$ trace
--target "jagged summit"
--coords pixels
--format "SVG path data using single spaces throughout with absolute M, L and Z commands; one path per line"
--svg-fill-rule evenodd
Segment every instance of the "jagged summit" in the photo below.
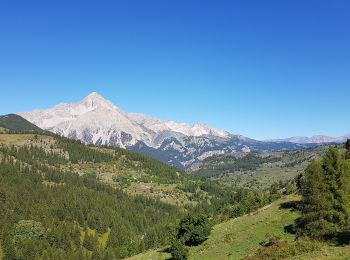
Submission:
M 82 103 L 89 103 L 97 105 L 104 104 L 111 104 L 111 101 L 108 100 L 101 95 L 96 92 L 92 92 L 82 100 Z
M 96 92 L 92 92 L 85 98 L 98 99 L 104 99 L 106 98 L 102 97 L 103 96 Z
M 80 103 L 88 107 L 93 108 L 99 108 L 114 109 L 120 111 L 118 112 L 122 112 L 121 109 L 116 106 L 109 100 L 105 98 L 101 95 L 96 92 L 92 92 L 81 101 Z

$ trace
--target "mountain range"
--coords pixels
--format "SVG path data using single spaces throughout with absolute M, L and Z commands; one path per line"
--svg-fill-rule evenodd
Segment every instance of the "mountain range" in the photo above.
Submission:
M 320 143 L 341 142 L 345 139 L 319 138 L 295 138 L 264 141 L 259 141 L 240 135 L 235 135 L 225 131 L 219 130 L 203 124 L 195 124 L 191 126 L 187 124 L 161 120 L 141 113 L 127 113 L 94 91 L 81 101 L 76 103 L 61 103 L 49 109 L 42 109 L 28 112 L 17 113 L 30 122 L 41 128 L 69 138 L 76 139 L 88 144 L 105 145 L 125 148 L 146 154 L 174 166 L 185 168 L 212 155 L 252 151 L 263 152 L 299 149 L 313 147 Z
M 346 134 L 348 135 L 338 136 L 340 137 L 334 137 L 322 135 L 315 135 L 311 137 L 304 137 L 298 136 L 282 139 L 276 139 L 268 140 L 266 141 L 278 142 L 282 141 L 283 142 L 288 142 L 304 144 L 316 144 L 335 143 L 341 143 L 345 142 L 349 137 L 350 139 L 350 134 Z

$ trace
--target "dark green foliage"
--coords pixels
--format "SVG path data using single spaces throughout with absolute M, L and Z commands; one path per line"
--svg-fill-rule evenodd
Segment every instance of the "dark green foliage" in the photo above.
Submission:
M 147 156 L 123 149 L 119 148 L 109 148 L 112 153 L 104 152 L 93 147 L 87 146 L 83 144 L 78 140 L 71 140 L 64 137 L 54 136 L 57 142 L 57 146 L 69 154 L 69 161 L 73 163 L 89 162 L 98 163 L 113 163 L 113 161 L 121 159 L 128 168 L 133 169 L 141 169 L 151 176 L 148 181 L 167 184 L 181 182 L 185 177 L 185 175 L 177 169 L 160 162 Z
M 123 156 L 127 158 L 131 161 L 136 161 L 139 163 L 139 167 L 143 169 L 150 175 L 153 177 L 153 182 L 168 184 L 175 183 L 182 181 L 186 176 L 176 168 L 172 167 L 160 162 L 145 155 L 139 154 L 135 152 L 123 149 L 116 148 L 116 158 L 124 157 Z M 133 167 L 132 165 L 129 166 Z
M 304 235 L 320 239 L 330 237 L 335 235 L 339 232 L 346 230 L 349 226 L 350 194 L 350 166 L 349 162 L 345 160 L 343 154 L 334 148 L 329 148 L 322 161 L 314 161 L 309 164 L 305 171 L 304 175 L 299 178 L 299 190 L 303 197 L 302 210 L 302 215 L 298 222 L 298 231 L 299 235 Z
M 178 185 L 178 188 L 183 191 L 186 192 L 195 193 L 199 188 L 199 184 L 198 182 L 194 182 L 188 181 L 181 185 Z
M 53 135 L 51 149 L 39 145 L 42 139 L 39 134 L 32 145 L 13 147 L 0 146 L 0 243 L 7 259 L 113 259 L 124 258 L 148 249 L 168 245 L 172 237 L 177 236 L 189 245 L 200 244 L 210 233 L 209 217 L 215 222 L 247 213 L 270 202 L 272 198 L 267 190 L 251 190 L 245 189 L 235 190 L 212 181 L 199 179 L 186 175 L 174 168 L 142 155 L 121 149 L 102 149 Z M 183 220 L 178 230 L 172 224 L 183 216 L 183 211 L 174 206 L 141 196 L 129 196 L 121 190 L 99 182 L 99 175 L 94 172 L 89 172 L 82 176 L 68 170 L 72 163 L 101 163 L 114 165 L 115 161 L 126 169 L 142 172 L 146 182 L 175 184 L 197 202 L 195 206 L 186 206 L 187 211 L 198 213 Z M 19 230 L 32 230 L 28 239 L 15 239 L 16 224 Z M 122 187 L 127 187 L 132 182 L 125 174 L 113 179 Z M 109 234 L 106 247 L 102 248 L 97 239 L 107 232 Z M 80 240 L 82 230 L 89 229 L 93 229 L 94 236 L 85 234 L 85 239 Z M 186 247 L 178 246 L 178 252 L 184 255 Z M 25 226 L 23 220 L 30 221 Z M 91 251 L 88 255 L 87 250 Z
M 350 139 L 347 139 L 346 144 L 345 142 L 346 155 L 346 159 L 350 159 Z
M 218 156 L 210 157 L 204 160 L 204 163 L 207 167 L 194 172 L 193 173 L 194 176 L 202 178 L 209 178 L 229 172 L 240 171 L 252 171 L 257 169 L 261 165 L 265 163 L 274 163 L 282 159 L 274 157 L 269 156 L 265 157 L 262 157 L 255 153 L 250 153 L 245 156 L 241 157 L 227 156 Z
M 261 191 L 257 190 L 253 190 L 241 188 L 237 192 L 234 197 L 234 202 L 235 202 L 231 208 L 230 209 L 230 217 L 234 218 L 237 217 L 241 216 L 257 209 L 267 204 L 272 200 L 270 199 L 276 199 L 275 195 L 271 197 L 268 193 Z
M 114 158 L 113 154 L 108 153 L 100 151 L 101 150 L 91 148 L 91 147 L 84 145 L 78 140 L 72 140 L 62 137 L 60 137 L 56 136 L 57 146 L 67 152 L 68 152 L 69 156 L 69 161 L 73 163 L 88 162 L 100 163 L 105 162 L 111 162 L 115 159 Z
M 212 226 L 211 225 L 207 217 L 201 214 L 189 214 L 188 216 L 182 219 L 178 227 L 176 236 L 177 240 L 182 240 L 186 245 L 191 246 L 196 246 L 200 244 L 207 239 L 211 231 Z
M 45 239 L 46 237 L 46 231 L 40 222 L 38 222 L 30 220 L 21 220 L 15 225 L 14 236 L 14 240 L 16 241 L 20 241 L 35 238 L 41 239 Z
M 44 131 L 35 125 L 31 123 L 25 119 L 15 114 L 10 114 L 8 115 L 0 116 L 0 127 L 2 127 L 8 129 L 12 131 L 21 132 L 36 132 L 43 133 Z
M 92 251 L 98 251 L 99 247 L 97 238 L 96 237 L 96 236 L 88 234 L 88 232 L 86 232 L 86 234 L 84 238 L 83 245 L 87 250 Z
M 171 255 L 174 260 L 186 260 L 188 256 L 188 252 L 189 250 L 186 246 L 184 242 L 181 240 L 174 239 L 171 244 L 170 251 Z
M 22 161 L 24 161 L 29 164 L 38 166 L 43 164 L 43 163 L 52 165 L 61 164 L 67 163 L 68 161 L 62 154 L 58 153 L 50 152 L 46 151 L 42 148 L 35 146 L 27 145 L 29 146 L 15 147 L 14 146 L 10 147 L 0 146 L 0 151 L 8 155 L 14 156 L 15 157 Z
M 0 203 L 0 234 L 2 247 L 6 258 L 31 259 L 38 257 L 49 259 L 53 259 L 58 256 L 69 259 L 83 259 L 84 252 L 80 251 L 80 247 L 85 246 L 94 251 L 94 255 L 98 255 L 97 251 L 100 250 L 95 241 L 88 235 L 81 246 L 79 226 L 93 229 L 102 234 L 110 230 L 107 247 L 110 256 L 112 253 L 118 258 L 137 253 L 152 246 L 156 247 L 164 244 L 168 241 L 168 237 L 163 235 L 168 232 L 168 224 L 175 221 L 181 214 L 176 207 L 151 199 L 139 196 L 131 197 L 121 191 L 99 182 L 94 178 L 87 176 L 80 177 L 76 174 L 69 172 L 63 172 L 38 163 L 47 157 L 36 160 L 19 152 L 21 160 L 15 160 L 17 148 L 0 151 L 0 191 L 2 199 Z M 53 181 L 62 185 L 47 186 L 42 183 L 46 180 Z M 155 236 L 147 234 L 157 234 L 155 242 Z M 40 152 L 36 156 L 41 157 Z M 11 155 L 5 153 L 9 151 Z

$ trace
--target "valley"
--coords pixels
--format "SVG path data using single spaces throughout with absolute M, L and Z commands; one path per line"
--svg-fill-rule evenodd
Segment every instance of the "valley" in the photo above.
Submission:
M 179 123 L 169 120 L 162 120 L 139 113 L 129 113 L 125 112 L 108 100 L 94 91 L 78 103 L 60 103 L 52 108 L 35 110 L 31 112 L 23 112 L 17 113 L 33 124 L 45 130 L 73 139 L 79 140 L 86 144 L 93 144 L 99 146 L 106 145 L 112 147 L 126 148 L 152 157 L 165 163 L 183 170 L 190 168 L 193 164 L 198 163 L 210 156 L 220 154 L 230 154 L 253 151 L 258 152 L 268 152 L 288 150 L 297 150 L 306 148 L 315 147 L 323 143 L 297 143 L 283 140 L 271 141 L 259 141 L 238 134 L 234 134 L 202 124 L 189 125 L 184 123 Z
M 30 258 L 47 258 L 54 259 L 59 256 L 87 259 L 94 258 L 118 259 L 167 244 L 170 240 L 176 223 L 185 215 L 194 212 L 209 215 L 215 224 L 230 217 L 247 213 L 269 203 L 276 195 L 267 190 L 242 190 L 238 187 L 232 186 L 228 187 L 215 181 L 197 178 L 172 167 L 140 154 L 120 148 L 89 145 L 34 128 L 31 123 L 17 116 L 4 119 L 4 124 L 7 128 L 0 136 L 0 169 L 1 223 L 0 227 L 1 237 L 1 254 L 22 259 L 26 256 Z M 233 205 L 237 209 L 232 211 Z M 12 124 L 13 119 L 17 124 Z
M 303 215 L 299 205 L 303 200 L 298 193 L 302 192 L 300 186 L 309 166 L 336 151 L 341 155 L 348 151 L 341 145 L 320 144 L 298 150 L 274 151 L 245 151 L 216 154 L 210 153 L 192 164 L 184 171 L 142 154 L 124 148 L 102 145 L 86 144 L 79 140 L 67 138 L 42 129 L 18 115 L 9 115 L 0 117 L 1 130 L 0 139 L 0 224 L 0 259 L 59 259 L 63 256 L 70 259 L 168 259 L 175 254 L 181 259 L 306 259 L 312 256 L 318 259 L 347 259 L 350 255 L 349 247 L 330 242 L 304 239 L 285 228 L 296 226 Z M 201 219 L 211 228 L 206 238 L 195 246 L 180 246 L 174 254 L 174 240 L 180 223 L 190 216 Z M 178 142 L 169 138 L 168 144 Z
M 0 1 L 0 260 L 311 260 L 350 260 L 350 123 L 349 119 L 350 76 L 350 1 L 260 1 L 166 0 L 102 1 L 21 1 Z

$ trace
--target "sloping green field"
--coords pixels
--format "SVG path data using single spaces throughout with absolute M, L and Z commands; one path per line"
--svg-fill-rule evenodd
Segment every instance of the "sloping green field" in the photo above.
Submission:
M 189 259 L 213 259 L 217 260 L 224 259 L 241 259 L 254 254 L 260 246 L 259 243 L 263 241 L 270 236 L 277 236 L 292 245 L 294 240 L 294 235 L 283 232 L 286 225 L 292 224 L 299 215 L 299 213 L 283 206 L 287 202 L 299 200 L 298 196 L 293 195 L 273 203 L 251 214 L 243 216 L 215 226 L 208 240 L 201 245 L 190 249 Z M 293 256 L 285 259 L 350 259 L 350 247 L 335 246 L 319 243 L 320 247 L 318 250 Z M 170 254 L 162 252 L 164 250 L 157 250 L 138 255 L 131 258 L 133 260 L 143 260 L 170 259 Z M 273 258 L 277 260 L 282 258 Z M 258 257 L 253 259 L 260 259 Z
M 288 199 L 281 200 L 263 208 L 254 213 L 237 218 L 215 226 L 208 240 L 201 245 L 190 249 L 190 255 L 189 259 L 239 259 L 252 253 L 259 247 L 259 243 L 265 239 L 269 235 L 276 235 L 286 240 L 292 241 L 295 236 L 284 233 L 284 226 L 292 223 L 298 216 L 298 212 L 292 212 L 288 209 L 280 209 L 281 204 L 296 198 L 298 197 L 288 197 Z M 161 250 L 144 253 L 131 258 L 135 260 L 158 259 L 168 259 L 171 254 L 163 253 Z
M 293 241 L 294 236 L 284 232 L 284 226 L 287 225 L 292 224 L 298 216 L 298 212 L 292 212 L 288 209 L 280 209 L 281 204 L 290 200 L 291 198 L 282 200 L 265 207 L 254 213 L 234 219 L 222 224 L 215 226 L 209 239 L 200 246 L 192 249 L 191 248 L 190 255 L 192 259 L 239 259 L 252 253 L 259 247 L 259 243 L 264 240 L 268 236 L 272 235 L 280 237 L 285 240 Z

